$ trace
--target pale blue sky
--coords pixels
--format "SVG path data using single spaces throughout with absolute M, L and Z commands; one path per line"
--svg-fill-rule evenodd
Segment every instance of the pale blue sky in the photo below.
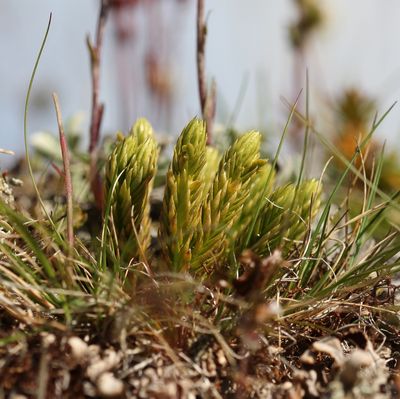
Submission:
M 90 78 L 85 36 L 89 32 L 93 33 L 97 16 L 97 1 L 89 0 L 0 0 L 0 147 L 21 152 L 24 98 L 34 60 L 46 26 L 49 13 L 53 11 L 53 21 L 48 41 L 38 72 L 33 92 L 37 105 L 32 107 L 29 120 L 31 133 L 38 130 L 57 130 L 51 101 L 51 91 L 58 91 L 64 117 L 79 111 L 85 111 L 88 119 L 90 107 Z M 281 101 L 281 96 L 293 99 L 293 56 L 287 43 L 287 26 L 295 14 L 290 0 L 208 0 L 207 7 L 210 11 L 207 50 L 207 68 L 209 76 L 214 76 L 217 82 L 219 95 L 219 119 L 223 123 L 235 104 L 243 79 L 248 78 L 248 86 L 237 121 L 239 128 L 273 127 L 278 131 L 287 113 Z M 313 40 L 306 61 L 311 80 L 313 109 L 324 109 L 327 101 L 348 86 L 360 87 L 379 98 L 381 110 L 400 97 L 400 5 L 398 0 L 324 0 L 330 20 L 324 31 Z M 168 0 L 160 0 L 164 8 L 164 24 L 172 26 L 170 37 L 164 40 L 171 44 L 173 77 L 176 87 L 175 104 L 172 108 L 169 123 L 163 127 L 176 135 L 190 117 L 199 113 L 195 61 L 195 0 L 188 0 L 181 14 L 173 18 L 169 13 Z M 136 49 L 132 51 L 132 63 L 127 67 L 137 75 L 133 82 L 135 89 L 130 102 L 129 121 L 121 117 L 121 97 L 118 92 L 118 70 L 116 66 L 114 37 L 108 24 L 102 67 L 101 98 L 107 103 L 103 130 L 110 132 L 125 128 L 139 116 L 148 116 L 157 125 L 163 122 L 149 108 L 149 100 L 140 94 L 143 86 L 140 56 L 148 27 L 145 15 L 140 11 L 135 18 L 138 34 Z M 382 127 L 380 135 L 396 146 L 400 127 L 400 109 L 396 108 Z M 325 128 L 325 111 L 321 111 L 316 121 Z

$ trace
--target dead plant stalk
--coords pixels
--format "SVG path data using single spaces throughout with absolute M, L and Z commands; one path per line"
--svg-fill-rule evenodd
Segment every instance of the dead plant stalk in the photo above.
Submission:
M 59 137 L 64 169 L 63 173 L 65 189 L 67 205 L 67 237 L 70 248 L 72 249 L 74 245 L 73 217 L 73 191 L 71 175 L 70 164 L 70 158 L 67 141 L 66 141 L 62 119 L 61 111 L 57 94 L 53 93 L 52 95 L 56 112 L 58 126 L 59 132 Z
M 197 64 L 198 86 L 202 116 L 206 123 L 207 135 L 207 145 L 212 144 L 212 135 L 213 123 L 215 115 L 216 105 L 216 84 L 213 79 L 210 90 L 207 87 L 207 81 L 205 67 L 205 49 L 207 30 L 204 13 L 204 0 L 197 0 Z

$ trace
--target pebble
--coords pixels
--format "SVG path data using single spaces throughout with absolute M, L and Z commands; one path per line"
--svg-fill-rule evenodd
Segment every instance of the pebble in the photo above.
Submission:
M 83 340 L 78 337 L 70 337 L 67 342 L 69 346 L 71 351 L 71 355 L 75 361 L 79 364 L 83 363 L 87 357 L 88 351 L 88 346 Z
M 112 372 L 104 372 L 98 377 L 97 384 L 97 389 L 100 396 L 104 398 L 112 398 L 120 396 L 123 392 L 124 386 L 123 382 L 115 377 Z

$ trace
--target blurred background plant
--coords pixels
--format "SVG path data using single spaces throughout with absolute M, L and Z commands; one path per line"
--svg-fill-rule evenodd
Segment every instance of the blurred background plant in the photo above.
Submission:
M 206 58 L 208 82 L 214 77 L 219 86 L 216 126 L 233 127 L 240 131 L 255 128 L 269 133 L 272 144 L 276 142 L 275 133 L 287 113 L 279 97 L 292 98 L 305 84 L 305 69 L 309 69 L 311 98 L 310 105 L 315 121 L 324 132 L 330 131 L 333 118 L 327 99 L 339 98 L 348 87 L 353 87 L 375 99 L 377 108 L 386 107 L 400 92 L 398 73 L 400 58 L 392 49 L 400 11 L 392 1 L 381 3 L 376 0 L 345 2 L 284 0 L 280 2 L 256 0 L 250 8 L 237 1 L 223 0 L 216 5 L 206 1 L 205 15 L 208 27 Z M 176 136 L 187 120 L 200 111 L 198 98 L 195 60 L 193 56 L 196 31 L 194 25 L 196 9 L 195 2 L 176 0 L 165 2 L 150 0 L 110 2 L 110 13 L 105 29 L 102 58 L 100 100 L 107 99 L 101 131 L 103 135 L 121 129 L 126 132 L 135 118 L 144 116 L 151 120 L 156 131 L 171 136 Z M 20 153 L 21 143 L 20 126 L 23 98 L 31 60 L 34 53 L 25 37 L 38 37 L 50 11 L 55 21 L 45 54 L 45 62 L 38 74 L 32 103 L 31 132 L 42 130 L 54 131 L 51 100 L 46 93 L 56 91 L 63 100 L 64 116 L 69 117 L 79 111 L 84 111 L 82 128 L 85 132 L 90 121 L 90 70 L 84 61 L 88 56 L 84 38 L 90 31 L 95 33 L 98 1 L 91 0 L 77 7 L 71 2 L 41 1 L 35 8 L 36 20 L 31 19 L 33 5 L 26 0 L 21 4 L 6 0 L 1 3 L 0 25 L 15 38 L 13 44 L 3 38 L 1 45 L 5 61 L 0 68 L 0 82 L 4 95 L 0 99 L 0 112 L 4 142 L 2 146 Z M 377 134 L 385 137 L 391 146 L 397 147 L 396 133 L 399 129 L 399 118 L 395 117 L 385 122 L 384 129 Z M 11 80 L 8 75 L 11 67 L 15 71 Z M 302 136 L 297 128 L 297 146 Z M 388 40 L 380 40 L 377 32 Z M 241 29 L 235 29 L 236 23 L 240 23 Z M 1 162 L 10 162 L 3 156 Z M 380 28 L 371 30 L 372 25 Z

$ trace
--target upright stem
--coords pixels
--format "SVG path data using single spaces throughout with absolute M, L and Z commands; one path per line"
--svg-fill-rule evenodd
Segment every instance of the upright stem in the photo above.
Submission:
M 197 3 L 197 63 L 198 85 L 200 100 L 201 109 L 203 114 L 205 109 L 207 94 L 207 88 L 205 68 L 205 49 L 206 27 L 204 21 L 204 0 L 198 0 Z
M 216 105 L 216 85 L 213 79 L 210 92 L 209 89 L 208 91 L 205 67 L 205 48 L 207 29 L 204 13 L 204 0 L 198 0 L 197 3 L 197 66 L 198 84 L 200 103 L 203 118 L 206 122 L 207 134 L 207 144 L 211 144 L 212 140 L 212 135 L 213 123 L 215 115 Z
M 92 44 L 89 37 L 87 39 L 87 44 L 89 49 L 91 65 L 92 91 L 92 104 L 90 130 L 89 155 L 90 153 L 90 175 L 91 187 L 97 206 L 102 210 L 103 204 L 103 192 L 100 177 L 97 168 L 97 154 L 96 152 L 99 140 L 101 123 L 105 105 L 99 102 L 100 80 L 100 66 L 101 54 L 105 25 L 109 9 L 109 0 L 101 0 L 101 4 L 99 17 L 97 27 L 95 44 Z
M 63 162 L 63 173 L 65 185 L 65 190 L 67 201 L 67 235 L 69 244 L 72 249 L 74 243 L 73 220 L 73 191 L 71 175 L 70 166 L 70 159 L 68 147 L 65 136 L 63 124 L 62 119 L 61 111 L 57 94 L 53 92 L 53 100 L 56 112 L 58 126 L 59 132 L 59 137 L 62 156 Z
M 56 112 L 59 134 L 59 138 L 63 162 L 63 171 L 64 183 L 67 205 L 67 227 L 68 253 L 71 257 L 74 244 L 73 215 L 73 190 L 70 165 L 70 158 L 67 141 L 66 141 L 62 119 L 62 117 L 57 94 L 53 93 L 52 95 Z M 67 276 L 69 284 L 72 284 L 73 280 L 71 265 L 69 261 L 67 263 Z

